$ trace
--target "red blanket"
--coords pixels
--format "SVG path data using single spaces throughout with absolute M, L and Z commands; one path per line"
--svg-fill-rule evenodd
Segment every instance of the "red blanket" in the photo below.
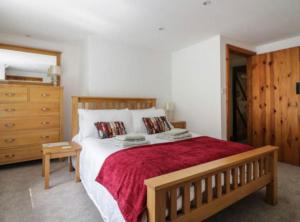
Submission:
M 103 185 L 111 194 L 117 202 L 125 220 L 128 222 L 135 222 L 139 220 L 142 213 L 146 208 L 146 187 L 143 180 L 153 177 L 161 175 L 203 163 L 222 158 L 249 150 L 251 147 L 247 145 L 224 141 L 208 137 L 198 137 L 186 140 L 143 146 L 125 149 L 112 154 L 105 161 L 96 179 L 96 181 Z

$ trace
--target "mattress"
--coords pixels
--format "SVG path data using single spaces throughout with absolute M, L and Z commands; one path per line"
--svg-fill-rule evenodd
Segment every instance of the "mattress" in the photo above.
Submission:
M 81 145 L 82 149 L 80 157 L 80 173 L 81 181 L 88 195 L 95 205 L 99 211 L 102 217 L 105 222 L 123 222 L 124 219 L 118 207 L 117 203 L 108 191 L 100 184 L 95 181 L 101 167 L 108 156 L 122 148 L 118 147 L 113 139 L 109 139 L 87 138 L 80 142 L 77 135 L 72 139 Z M 151 144 L 169 142 L 169 141 L 157 138 L 156 139 L 156 135 L 145 135 L 146 139 L 150 141 Z M 72 162 L 75 167 L 75 158 Z M 194 137 L 199 135 L 193 134 Z M 146 217 L 142 220 L 145 221 Z
M 77 138 L 79 137 L 74 137 L 73 141 L 79 143 L 82 147 L 80 158 L 80 173 L 81 181 L 88 195 L 95 205 L 99 211 L 102 217 L 105 222 L 121 222 L 125 221 L 120 211 L 117 203 L 111 195 L 106 189 L 106 188 L 97 182 L 95 180 L 106 158 L 113 153 L 121 149 L 120 147 L 116 146 L 114 139 L 109 139 L 87 138 L 80 142 Z M 156 135 L 145 135 L 147 140 L 149 140 L 151 144 L 169 142 L 169 141 L 157 138 L 156 139 Z M 177 205 L 178 211 L 182 206 L 182 198 L 178 189 L 178 194 Z M 191 185 L 190 200 L 194 200 L 194 187 Z M 142 221 L 147 221 L 146 214 L 144 214 Z M 204 192 L 205 186 L 205 181 L 203 181 L 202 191 Z M 224 183 L 224 174 L 221 178 L 222 186 Z M 214 177 L 212 181 L 212 186 L 215 187 L 215 182 Z M 199 135 L 193 134 L 193 138 L 194 137 Z M 73 158 L 73 164 L 75 162 Z M 168 214 L 167 210 L 165 214 Z M 231 180 L 232 183 L 232 177 Z

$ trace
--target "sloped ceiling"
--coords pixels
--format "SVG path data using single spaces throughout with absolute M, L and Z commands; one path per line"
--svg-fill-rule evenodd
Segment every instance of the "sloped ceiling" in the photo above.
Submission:
M 300 0 L 211 0 L 211 4 L 204 6 L 202 0 L 38 0 L 0 0 L 0 33 L 23 35 L 29 35 L 33 37 L 47 40 L 68 41 L 80 40 L 87 37 L 96 35 L 102 38 L 150 48 L 169 50 L 181 48 L 218 34 L 224 35 L 230 38 L 250 44 L 256 45 L 300 34 Z M 164 31 L 158 31 L 159 27 L 163 27 Z

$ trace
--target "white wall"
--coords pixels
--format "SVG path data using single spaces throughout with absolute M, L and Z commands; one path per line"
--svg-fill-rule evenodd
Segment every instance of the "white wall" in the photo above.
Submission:
M 256 47 L 256 50 L 258 54 L 274 51 L 275 51 L 288 48 L 300 46 L 300 36 L 296 36 L 296 37 L 289 38 L 273 42 L 268 43 L 266 44 L 260 45 Z
M 186 119 L 188 124 L 188 128 L 201 134 L 213 136 L 220 138 L 226 139 L 227 124 L 226 105 L 226 44 L 230 44 L 250 50 L 255 50 L 254 46 L 249 45 L 218 35 L 207 40 L 173 53 L 172 60 L 172 97 L 176 105 L 176 113 L 175 115 L 177 119 Z
M 171 96 L 171 54 L 164 52 L 138 48 L 114 42 L 109 42 L 92 36 L 85 44 L 85 48 L 83 53 L 85 56 L 85 74 L 87 74 L 86 84 L 89 95 L 98 96 L 131 97 L 152 97 L 157 98 L 161 107 L 166 100 L 170 100 Z
M 145 96 L 156 97 L 161 104 L 166 100 L 172 99 L 175 103 L 176 107 L 175 118 L 178 119 L 186 120 L 190 130 L 206 135 L 214 136 L 220 138 L 226 139 L 227 124 L 226 105 L 226 45 L 229 44 L 259 53 L 267 51 L 271 51 L 300 45 L 300 37 L 292 38 L 256 47 L 252 45 L 233 40 L 224 36 L 217 35 L 209 39 L 181 50 L 172 53 L 172 58 L 168 53 L 136 48 L 118 43 L 105 41 L 98 38 L 91 38 L 86 42 L 83 54 L 85 62 L 85 72 L 88 76 L 85 80 L 86 91 L 91 95 L 108 96 Z
M 220 36 L 216 36 L 197 44 L 173 53 L 172 56 L 172 98 L 176 105 L 176 111 L 175 115 L 176 119 L 186 120 L 189 129 L 203 135 L 207 135 L 221 138 L 222 134 L 221 121 L 221 84 L 220 69 L 221 65 L 220 60 Z
M 96 38 L 91 38 L 86 41 L 70 43 L 59 43 L 40 40 L 18 36 L 6 35 L 0 34 L 0 42 L 5 43 L 45 49 L 62 51 L 62 67 L 63 71 L 62 84 L 64 87 L 64 106 L 65 128 L 65 139 L 71 139 L 71 96 L 78 95 L 136 97 L 151 97 L 158 98 L 158 103 L 161 107 L 163 103 L 171 98 L 171 54 L 169 53 L 137 48 Z
M 151 97 L 157 98 L 160 106 L 166 101 L 172 99 L 176 106 L 175 119 L 186 120 L 190 129 L 204 135 L 214 136 L 220 138 L 226 138 L 226 52 L 225 48 L 226 44 L 230 44 L 261 53 L 300 45 L 300 36 L 255 47 L 229 39 L 223 36 L 216 36 L 181 50 L 171 53 L 138 48 L 93 37 L 83 42 L 67 43 L 52 42 L 17 36 L 0 34 L 0 42 L 53 50 L 62 51 L 62 66 L 63 70 L 62 83 L 64 87 L 65 119 L 65 136 L 68 140 L 71 135 L 71 95 L 78 95 L 107 96 Z
M 6 35 L 0 34 L 0 43 L 12 44 L 31 47 L 53 50 L 60 51 L 62 52 L 62 70 L 63 68 L 62 84 L 64 88 L 64 122 L 65 124 L 64 129 L 64 133 L 65 139 L 69 139 L 71 136 L 71 95 L 84 95 L 85 93 L 81 84 L 83 77 L 81 70 L 81 44 L 77 42 L 73 43 L 61 43 L 45 41 L 29 38 L 17 36 L 10 35 Z

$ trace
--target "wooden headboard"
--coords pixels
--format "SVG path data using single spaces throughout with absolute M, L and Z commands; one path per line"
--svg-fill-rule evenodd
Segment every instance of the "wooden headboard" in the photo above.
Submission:
M 103 97 L 81 97 L 73 96 L 72 99 L 72 136 L 75 136 L 78 132 L 79 128 L 78 115 L 78 109 L 127 109 L 125 108 L 132 109 L 144 109 L 154 107 L 156 106 L 156 99 L 154 98 L 125 98 Z

